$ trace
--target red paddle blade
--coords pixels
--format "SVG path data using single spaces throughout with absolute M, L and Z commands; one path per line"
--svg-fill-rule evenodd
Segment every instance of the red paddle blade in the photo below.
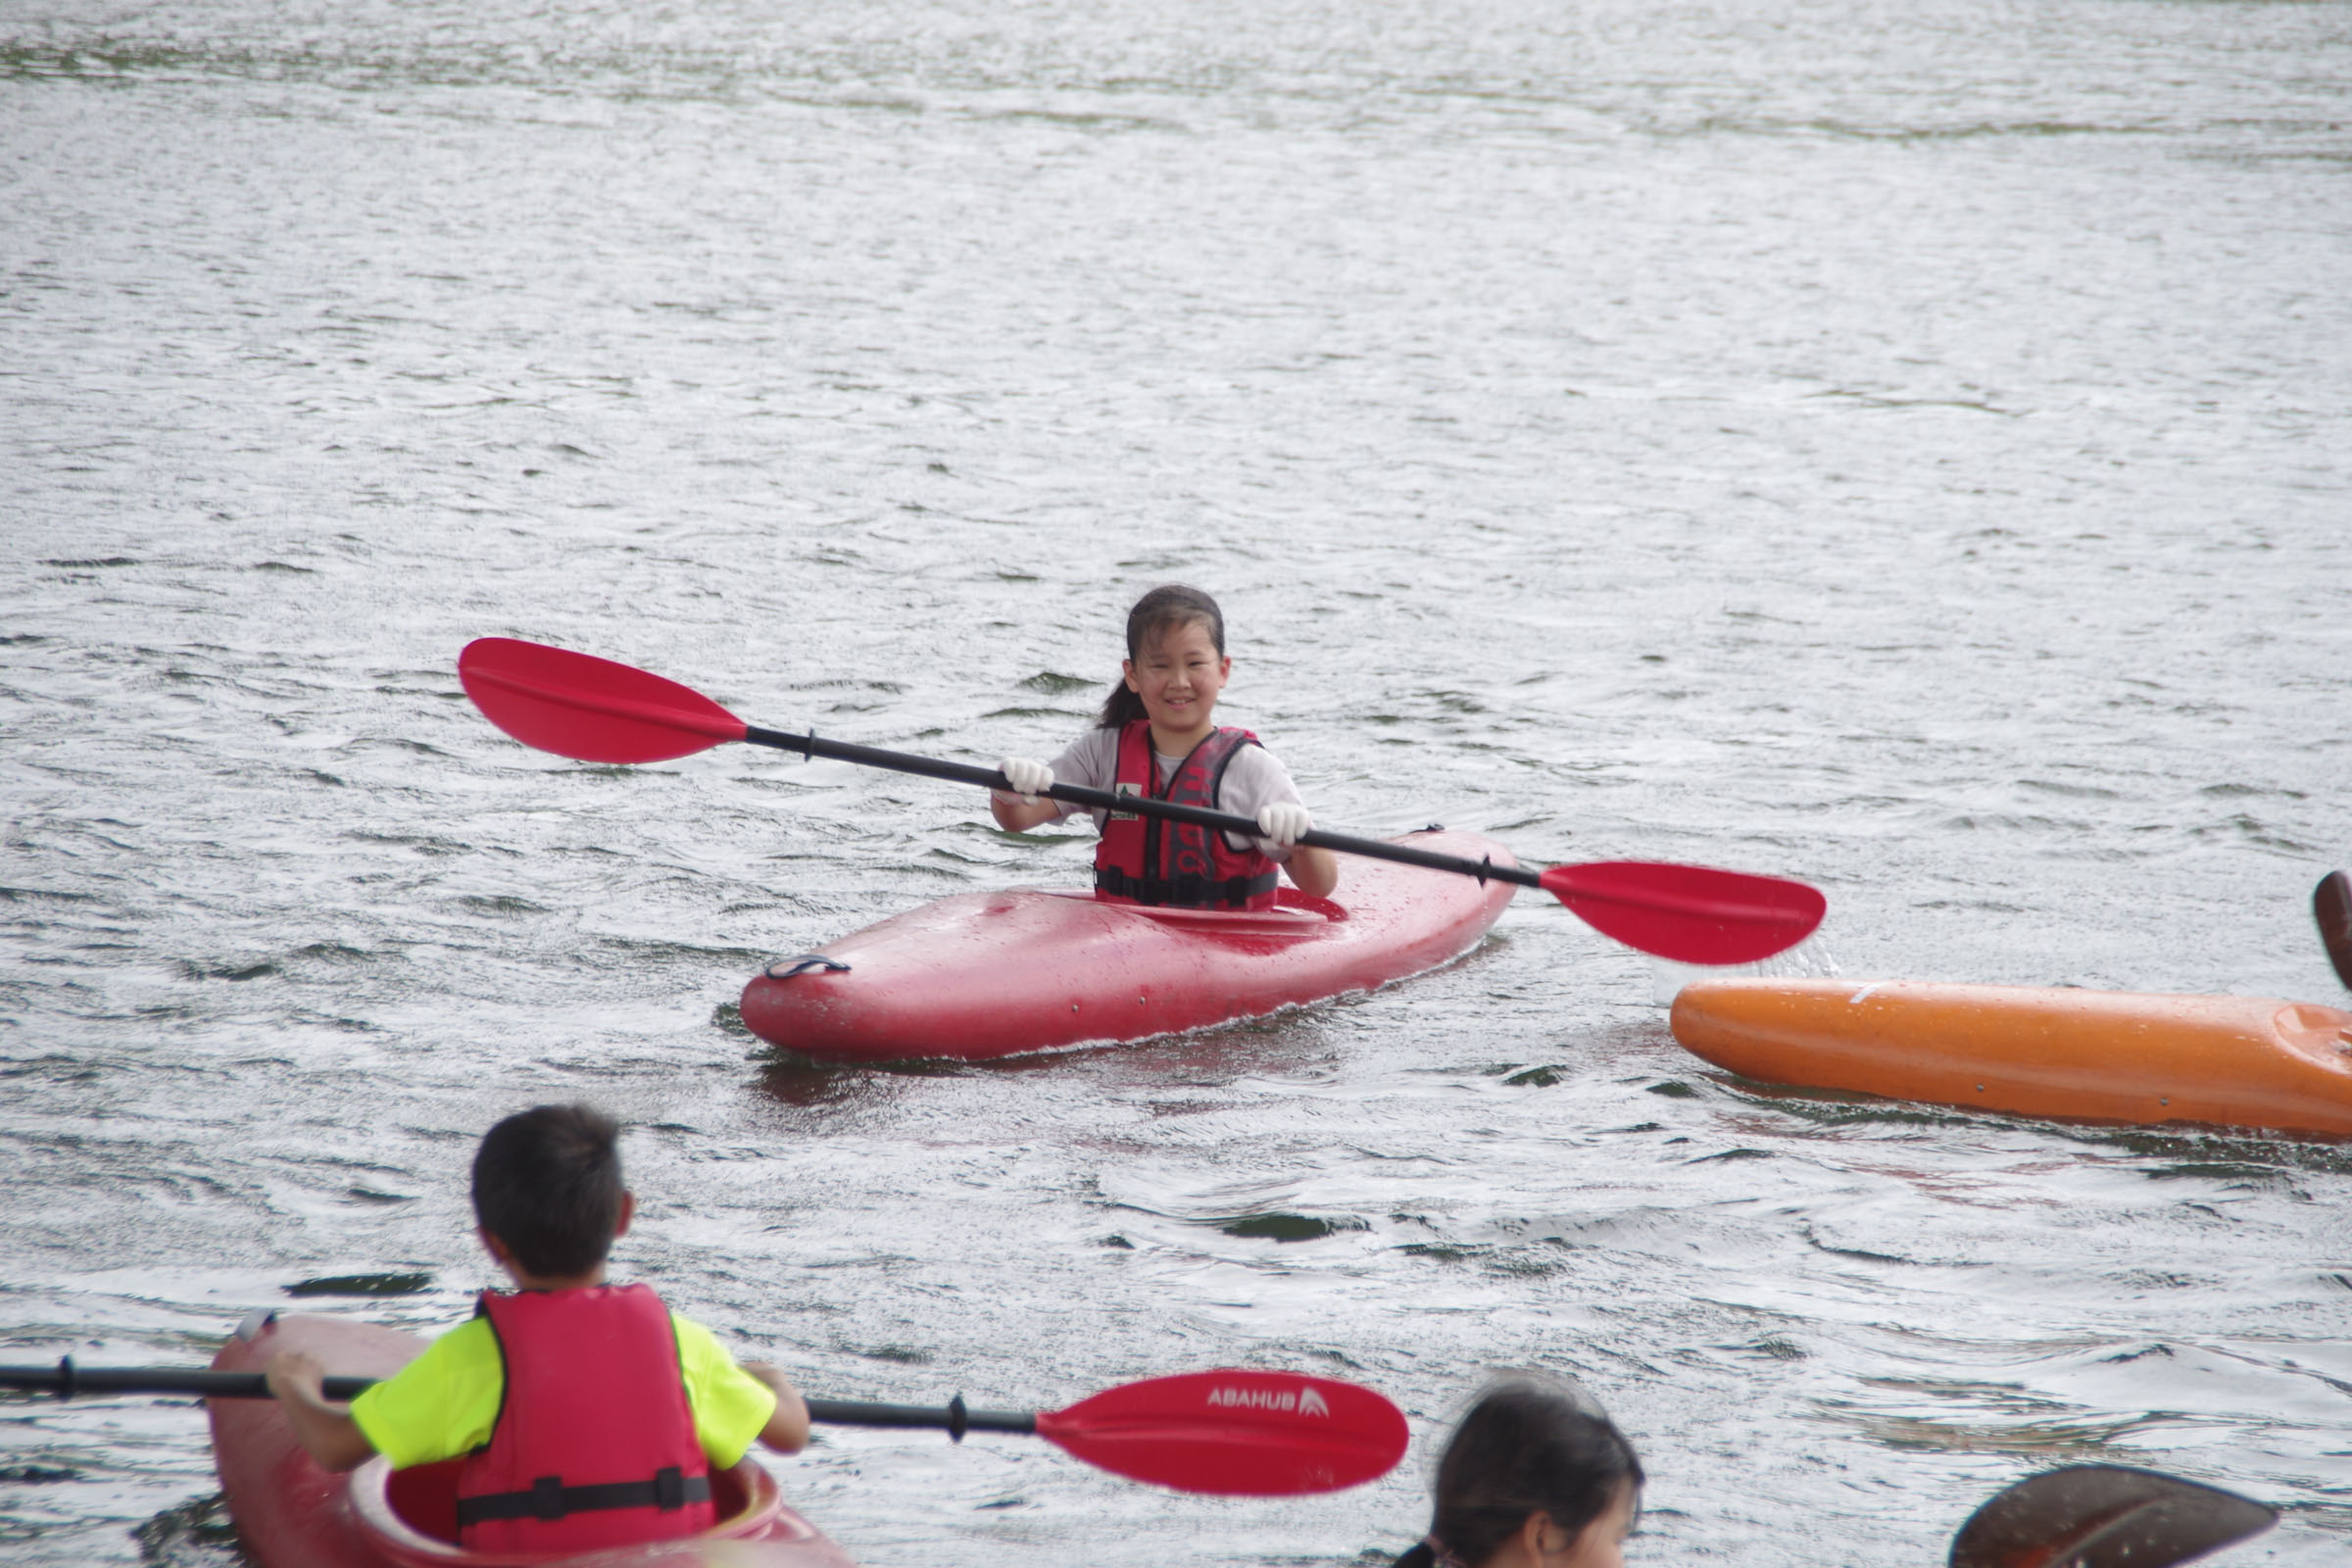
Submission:
M 746 737 L 747 725 L 715 703 L 687 687 L 635 667 L 578 653 L 514 639 L 481 638 L 467 645 L 459 658 L 459 670 L 466 693 L 497 727 L 526 745 L 580 760 L 609 763 L 641 763 L 675 759 Z
M 1123 1476 L 1190 1492 L 1246 1495 L 1273 1495 L 1337 1491 L 1375 1479 L 1395 1467 L 1405 1451 L 1409 1435 L 1403 1415 L 1390 1400 L 1365 1388 L 1334 1380 L 1269 1371 L 1222 1370 L 1147 1380 L 1106 1391 L 1061 1411 L 1037 1414 L 1036 1432 L 1087 1462 Z
M 1615 861 L 1554 866 L 1541 873 L 1541 885 L 1595 929 L 1627 945 L 1663 957 L 1696 964 L 1731 964 L 1758 960 L 1789 948 L 1816 930 L 1827 909 L 1822 893 L 1796 881 L 1695 866 L 1644 861 Z

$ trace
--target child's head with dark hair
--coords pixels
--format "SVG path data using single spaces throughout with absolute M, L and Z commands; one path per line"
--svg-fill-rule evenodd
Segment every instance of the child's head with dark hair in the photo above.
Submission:
M 1398 1560 L 1397 1568 L 1487 1568 L 1519 1542 L 1528 1560 L 1555 1560 L 1562 1551 L 1575 1568 L 1618 1563 L 1617 1540 L 1637 1512 L 1643 1472 L 1630 1443 L 1599 1408 L 1570 1385 L 1520 1375 L 1491 1385 L 1457 1427 L 1439 1465 L 1432 1523 L 1427 1541 Z
M 1205 592 L 1183 584 L 1166 584 L 1149 591 L 1131 608 L 1125 628 L 1129 663 L 1140 664 L 1147 650 L 1175 628 L 1190 624 L 1201 624 L 1220 659 L 1226 654 L 1224 621 L 1217 602 Z M 1099 727 L 1116 729 L 1147 716 L 1142 700 L 1123 677 L 1107 695 L 1099 721 Z
M 612 1118 L 585 1104 L 538 1106 L 501 1120 L 484 1136 L 472 1167 L 472 1198 L 478 1225 L 512 1254 L 514 1263 L 532 1276 L 565 1278 L 586 1274 L 603 1262 L 621 1222 L 626 1198 L 617 1147 L 619 1127 Z

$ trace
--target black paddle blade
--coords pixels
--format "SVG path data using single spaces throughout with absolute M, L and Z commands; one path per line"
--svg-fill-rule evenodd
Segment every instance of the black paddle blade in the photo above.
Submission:
M 2238 1494 L 2155 1471 L 2111 1465 L 2082 1465 L 2046 1472 L 2007 1488 L 1977 1510 L 1954 1537 L 1949 1568 L 2165 1568 L 2193 1560 L 2273 1526 L 2278 1511 Z
M 2314 912 L 2322 940 L 2339 980 L 2348 988 L 2352 988 L 2352 882 L 2342 870 L 2328 872 L 2318 884 L 2314 896 Z

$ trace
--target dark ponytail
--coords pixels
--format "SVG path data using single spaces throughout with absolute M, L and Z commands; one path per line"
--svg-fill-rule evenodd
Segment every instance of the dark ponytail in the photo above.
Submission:
M 1177 627 L 1189 623 L 1203 624 L 1220 658 L 1225 656 L 1225 633 L 1221 610 L 1207 593 L 1182 584 L 1168 584 L 1152 589 L 1136 602 L 1129 613 L 1126 628 L 1127 659 L 1132 662 L 1140 660 L 1145 646 Z M 1148 716 L 1140 698 L 1121 677 L 1108 692 L 1098 720 L 1101 728 L 1116 730 Z
M 1396 1568 L 1425 1568 L 1449 1560 L 1469 1568 L 1483 1568 L 1539 1510 L 1574 1539 L 1631 1491 L 1637 1503 L 1643 1475 L 1632 1446 L 1602 1411 L 1572 1387 L 1534 1377 L 1512 1377 L 1491 1386 L 1458 1425 L 1440 1462 L 1429 1540 L 1397 1559 Z

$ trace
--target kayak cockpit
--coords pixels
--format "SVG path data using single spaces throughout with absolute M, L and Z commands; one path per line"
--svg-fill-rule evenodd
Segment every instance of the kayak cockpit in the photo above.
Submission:
M 1205 935 L 1293 938 L 1316 936 L 1348 919 L 1348 911 L 1340 904 L 1286 886 L 1277 889 L 1277 906 L 1266 909 L 1245 909 L 1138 905 L 1100 899 L 1092 890 L 1043 890 L 1056 897 L 1116 908 L 1174 929 L 1195 931 Z
M 353 1471 L 348 1482 L 348 1500 L 362 1530 L 385 1561 L 411 1568 L 444 1564 L 446 1568 L 495 1568 L 578 1557 L 577 1549 L 542 1555 L 471 1551 L 456 1544 L 456 1484 L 462 1459 L 394 1470 L 379 1455 Z M 719 1522 L 712 1530 L 690 1540 L 792 1540 L 803 1534 L 813 1539 L 815 1530 L 785 1507 L 775 1479 L 759 1464 L 747 1458 L 730 1469 L 710 1472 L 710 1480 Z

